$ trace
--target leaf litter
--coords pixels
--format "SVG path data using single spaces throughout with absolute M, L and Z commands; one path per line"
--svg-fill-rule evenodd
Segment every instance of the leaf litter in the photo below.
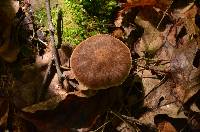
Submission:
M 114 23 L 116 27 L 112 34 L 127 44 L 131 51 L 133 60 L 132 65 L 132 69 L 128 77 L 124 83 L 116 88 L 112 88 L 98 91 L 91 97 L 80 97 L 79 90 L 75 87 L 79 85 L 70 69 L 69 61 L 73 48 L 67 44 L 59 49 L 59 55 L 62 69 L 65 79 L 61 86 L 58 79 L 55 67 L 52 67 L 43 91 L 41 87 L 44 77 L 52 58 L 52 50 L 49 45 L 32 46 L 37 40 L 32 39 L 30 44 L 24 47 L 32 50 L 30 57 L 24 57 L 21 50 L 18 56 L 18 61 L 11 64 L 5 62 L 1 62 L 1 71 L 0 88 L 1 92 L 0 101 L 0 130 L 14 129 L 14 131 L 30 131 L 28 130 L 54 132 L 59 131 L 68 132 L 75 131 L 79 132 L 94 131 L 142 131 L 194 131 L 200 129 L 199 90 L 200 92 L 199 77 L 200 73 L 198 60 L 199 56 L 199 29 L 195 22 L 195 17 L 198 13 L 199 7 L 198 2 L 184 2 L 168 0 L 167 1 L 145 0 L 137 1 L 129 0 L 121 5 L 121 10 L 117 13 L 117 17 Z M 27 32 L 34 32 L 31 28 Z M 32 33 L 28 36 L 34 38 Z M 42 94 L 42 98 L 38 99 Z

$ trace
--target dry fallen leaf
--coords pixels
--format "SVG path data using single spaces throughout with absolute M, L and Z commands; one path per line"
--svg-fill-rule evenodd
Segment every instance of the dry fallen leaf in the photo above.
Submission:
M 139 121 L 140 121 L 145 124 L 155 125 L 154 123 L 154 119 L 156 115 L 161 114 L 165 114 L 171 117 L 176 118 L 183 118 L 187 119 L 187 117 L 185 116 L 183 112 L 177 113 L 180 108 L 180 107 L 175 104 L 176 103 L 172 103 L 170 104 L 166 104 L 166 105 L 155 108 L 143 114 L 139 119 Z
M 148 10 L 151 10 L 149 9 L 145 9 L 142 13 L 137 16 L 135 20 L 136 23 L 144 28 L 144 32 L 140 40 L 141 41 L 139 41 L 134 45 L 136 45 L 135 48 L 136 48 L 135 50 L 140 56 L 144 56 L 144 52 L 152 52 L 150 53 L 155 54 L 158 49 L 160 49 L 160 48 L 163 44 L 164 38 L 162 34 L 162 32 L 161 32 L 157 29 L 156 28 L 150 21 L 145 20 L 140 16 L 143 14 L 147 14 L 147 12 L 152 12 Z M 155 19 L 154 20 L 155 22 Z
M 9 108 L 8 101 L 3 98 L 0 97 L 0 111 L 1 109 L 0 114 L 0 130 L 1 130 L 5 129 L 7 125 L 8 117 Z
M 142 82 L 144 89 L 145 95 L 147 95 L 155 86 L 159 85 L 160 81 L 157 77 L 156 75 L 152 75 L 151 71 L 149 70 L 144 70 L 138 73 L 138 75 L 142 78 Z
M 169 122 L 165 121 L 158 123 L 158 127 L 157 127 L 159 131 L 160 132 L 177 132 L 173 125 Z
M 127 0 L 127 3 L 134 5 L 141 6 L 147 5 L 151 5 L 155 4 L 156 0 Z
M 0 47 L 0 57 L 9 62 L 12 62 L 16 60 L 17 58 L 18 52 L 19 54 L 19 49 L 17 40 L 13 41 L 11 41 L 11 37 L 13 33 L 12 31 L 11 31 L 14 20 L 14 18 L 19 8 L 19 3 L 18 1 L 8 0 L 2 0 L 0 3 L 0 16 L 1 20 L 0 25 L 0 40 L 1 38 Z
M 75 95 L 71 94 L 67 96 L 64 100 L 59 103 L 55 109 L 45 110 L 41 110 L 37 109 L 35 106 L 29 109 L 25 109 L 30 112 L 25 112 L 16 113 L 21 117 L 31 122 L 41 131 L 50 131 L 48 132 L 61 131 L 63 130 L 68 131 L 76 131 L 83 128 L 88 131 L 90 130 L 90 129 L 95 123 L 100 114 L 102 114 L 108 110 L 108 109 L 113 107 L 117 101 L 122 97 L 117 94 L 119 94 L 120 88 L 117 89 L 116 88 L 105 90 L 99 92 L 95 95 L 89 98 L 86 98 L 78 97 Z M 36 108 L 34 111 L 30 110 L 34 107 Z M 28 113 L 33 112 L 35 113 Z
M 144 123 L 152 124 L 154 117 L 158 114 L 166 114 L 171 117 L 176 118 L 180 117 L 185 119 L 186 117 L 180 110 L 184 103 L 196 93 L 200 89 L 199 82 L 197 78 L 199 78 L 199 73 L 200 73 L 199 69 L 193 66 L 193 61 L 198 48 L 199 47 L 197 42 L 198 38 L 196 39 L 191 39 L 191 35 L 196 33 L 194 26 L 194 21 L 190 18 L 195 15 L 196 7 L 190 9 L 183 15 L 180 16 L 183 18 L 179 18 L 174 25 L 168 26 L 162 34 L 162 41 L 157 42 L 162 44 L 158 49 L 155 56 L 153 56 L 153 60 L 166 60 L 170 62 L 164 66 L 164 70 L 168 73 L 170 79 L 169 79 L 160 86 L 155 88 L 155 83 L 147 83 L 150 82 L 154 82 L 153 78 L 147 81 L 143 81 L 144 84 L 153 85 L 147 88 L 151 87 L 155 89 L 148 94 L 148 96 L 144 100 L 144 105 L 151 110 L 141 116 L 139 120 Z M 145 72 L 144 68 L 141 72 L 139 67 L 140 75 L 143 71 L 144 74 L 151 74 L 151 72 Z M 143 66 L 143 68 L 145 67 L 147 62 L 139 63 L 138 64 Z M 153 69 L 157 68 L 160 69 L 158 66 L 154 66 Z M 137 51 L 141 51 L 142 48 L 138 48 Z M 188 24 L 188 22 L 193 22 L 192 24 Z M 173 16 L 175 20 L 177 16 Z M 147 40 L 151 40 L 150 36 Z M 139 46 L 143 43 L 138 43 Z M 146 50 L 144 47 L 143 49 L 145 52 Z M 151 66 L 147 68 L 152 68 Z M 146 94 L 149 92 L 145 92 Z M 148 89 L 145 90 L 149 91 Z M 144 28 L 147 29 L 149 28 Z M 154 35 L 157 36 L 159 35 Z
M 66 98 L 64 97 L 68 96 L 66 95 L 62 97 L 60 96 L 56 96 L 49 99 L 50 100 L 40 102 L 36 104 L 34 104 L 30 106 L 28 106 L 22 109 L 22 111 L 30 113 L 34 113 L 38 111 L 44 110 L 48 110 L 55 109 L 59 103 L 60 102 Z
M 34 104 L 38 95 L 37 96 L 41 84 L 43 79 L 43 77 L 39 70 L 36 66 L 32 65 L 26 65 L 28 66 L 24 66 L 19 70 L 21 73 L 20 79 L 16 79 L 14 80 L 14 84 L 11 90 L 12 90 L 13 94 L 14 104 L 19 108 L 23 108 L 30 105 Z

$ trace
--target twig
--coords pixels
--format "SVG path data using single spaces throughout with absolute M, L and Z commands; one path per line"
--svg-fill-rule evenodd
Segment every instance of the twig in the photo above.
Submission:
M 57 22 L 57 32 L 58 46 L 60 47 L 62 43 L 62 39 L 63 29 L 63 18 L 62 14 L 63 14 L 61 9 L 59 8 L 58 7 L 58 11 Z
M 117 112 L 110 111 L 111 115 L 112 114 L 122 121 L 130 128 L 132 128 L 130 129 L 134 132 L 140 132 L 139 128 L 138 128 L 135 123 L 134 125 L 133 123 L 134 127 L 127 121 L 124 119 L 123 118 L 120 114 L 116 113 Z
M 92 131 L 89 132 L 97 132 L 101 130 L 99 129 L 101 129 L 107 125 L 109 123 L 111 123 L 111 121 L 108 121 L 106 122 L 98 128 L 96 130 Z
M 170 4 L 166 10 L 165 11 L 163 15 L 156 28 L 158 29 L 160 26 L 160 25 L 167 13 L 174 1 L 172 0 Z
M 37 40 L 46 46 L 48 46 L 48 44 L 40 39 L 41 38 L 37 38 L 39 39 Z
M 53 23 L 52 22 L 52 18 L 50 12 L 51 12 L 50 9 L 50 4 L 49 0 L 45 0 L 46 6 L 46 11 L 48 19 L 48 23 L 50 34 L 50 40 L 52 48 L 52 57 L 55 63 L 56 68 L 58 76 L 59 81 L 61 81 L 63 77 L 63 75 L 61 71 L 59 65 L 60 67 L 58 59 L 58 52 L 55 46 L 54 31 Z
M 72 68 L 64 66 L 61 65 L 60 68 L 62 68 L 64 70 L 70 70 Z
M 68 79 L 68 83 L 74 88 L 77 88 L 78 85 L 73 82 L 69 80 Z
M 163 77 L 160 83 L 153 87 L 153 89 L 148 93 L 146 94 L 148 95 L 146 95 L 135 102 L 134 104 L 138 104 L 139 103 L 149 96 L 151 93 L 157 89 L 167 81 L 168 79 L 167 75 Z
M 144 96 L 144 99 L 147 97 L 154 91 L 167 81 L 168 78 L 165 76 L 164 76 L 159 84 L 158 84 L 148 93 L 146 93 L 148 94 Z
M 38 96 L 36 102 L 37 100 L 37 102 L 42 100 L 44 95 L 45 95 L 46 91 L 46 87 L 45 89 L 47 81 L 47 80 L 49 76 L 51 73 L 51 68 L 53 64 L 53 60 L 51 60 L 48 65 L 48 67 L 45 74 L 43 81 L 40 87 L 39 91 L 42 91 L 38 93 Z
M 129 121 L 131 121 L 139 125 L 146 125 L 142 123 L 139 121 L 140 120 L 133 118 L 135 117 L 130 117 L 125 115 L 121 115 L 121 116 Z

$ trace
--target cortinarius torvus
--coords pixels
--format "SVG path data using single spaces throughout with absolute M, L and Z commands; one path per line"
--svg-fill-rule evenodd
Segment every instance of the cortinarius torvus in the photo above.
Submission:
M 80 43 L 74 50 L 72 54 L 70 62 L 71 62 L 71 67 L 76 79 L 77 79 L 80 85 L 81 85 L 80 90 L 89 90 L 87 89 L 95 90 L 104 89 L 122 84 L 125 80 L 129 73 L 131 68 L 131 54 L 129 48 L 121 41 L 109 35 L 105 34 L 99 34 L 101 35 L 96 35 L 89 38 Z

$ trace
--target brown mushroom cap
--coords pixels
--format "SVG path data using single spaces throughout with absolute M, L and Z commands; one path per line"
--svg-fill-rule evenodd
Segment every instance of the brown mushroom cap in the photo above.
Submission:
M 101 35 L 96 35 L 89 38 L 79 44 L 74 50 L 71 57 L 71 67 L 76 79 L 77 79 L 80 84 L 84 86 L 88 89 L 92 89 L 96 90 L 101 89 L 105 89 L 113 86 L 117 86 L 124 82 L 124 81 L 128 75 L 131 67 L 131 55 L 130 51 L 126 45 L 124 43 L 117 39 L 109 35 L 105 34 L 99 34 Z

